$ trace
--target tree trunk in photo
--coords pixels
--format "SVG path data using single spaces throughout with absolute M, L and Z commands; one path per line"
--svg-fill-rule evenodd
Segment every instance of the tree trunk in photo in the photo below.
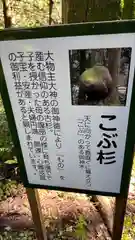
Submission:
M 120 63 L 121 49 L 109 49 L 108 52 L 108 68 L 111 75 L 112 76 L 113 84 L 111 95 L 106 100 L 109 106 L 110 105 L 120 105 L 120 103 L 119 96 L 117 91 L 118 79 L 119 75 Z
M 93 67 L 96 63 L 96 58 L 97 50 L 96 49 L 92 49 L 91 54 L 91 59 L 90 66 L 88 67 Z
M 85 50 L 81 50 L 80 53 L 80 74 L 81 74 L 85 71 L 86 63 L 86 51 Z
M 108 52 L 108 68 L 113 79 L 113 85 L 115 86 L 117 84 L 118 76 L 120 65 L 120 59 L 121 53 L 121 49 L 109 49 Z

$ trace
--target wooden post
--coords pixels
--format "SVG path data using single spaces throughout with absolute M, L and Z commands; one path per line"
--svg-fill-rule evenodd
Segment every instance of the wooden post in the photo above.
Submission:
M 27 188 L 26 189 L 26 190 L 30 206 L 32 214 L 33 220 L 35 226 L 37 237 L 38 240 L 47 240 L 47 237 L 45 229 L 43 222 L 43 217 L 41 209 L 40 201 L 38 191 L 37 189 Z
M 120 196 L 116 197 L 115 206 L 114 218 L 113 229 L 113 233 L 112 240 L 121 240 L 123 230 L 124 220 L 126 209 L 127 199 L 128 195 L 124 197 L 122 196 Z

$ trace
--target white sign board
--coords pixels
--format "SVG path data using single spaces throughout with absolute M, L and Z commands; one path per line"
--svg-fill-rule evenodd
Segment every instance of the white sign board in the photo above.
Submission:
M 67 188 L 71 188 L 94 191 L 119 193 L 120 189 L 123 165 L 130 104 L 133 84 L 135 60 L 135 34 L 112 34 L 109 35 L 65 37 L 3 41 L 0 42 L 0 56 L 10 99 L 20 142 L 29 183 L 34 184 Z M 101 52 L 107 58 L 106 52 L 118 48 L 121 50 L 131 48 L 131 54 L 128 63 L 122 65 L 124 73 L 120 70 L 118 74 L 119 79 L 117 89 L 119 95 L 123 96 L 124 100 L 119 105 L 89 104 L 78 105 L 76 100 L 78 96 L 74 89 L 78 89 L 78 72 L 77 67 L 80 63 L 78 57 L 82 49 L 85 50 L 86 59 L 89 61 L 89 57 L 95 52 L 95 59 L 102 60 L 99 56 Z

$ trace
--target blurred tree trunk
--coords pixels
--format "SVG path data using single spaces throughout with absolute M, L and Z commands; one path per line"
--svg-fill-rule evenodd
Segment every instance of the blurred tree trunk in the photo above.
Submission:
M 120 5 L 121 1 L 119 0 L 101 0 L 103 1 L 97 0 L 90 0 L 90 11 L 89 16 L 91 21 L 104 21 L 120 19 L 121 15 L 121 10 Z
M 11 17 L 9 16 L 8 15 L 8 7 L 6 1 L 7 0 L 2 0 L 3 8 L 4 22 L 5 28 L 7 28 L 11 27 L 12 23 L 11 21 Z
M 53 0 L 49 0 L 49 22 L 48 20 L 49 24 L 50 26 L 52 22 L 52 16 L 53 4 L 54 4 Z
M 132 19 L 134 15 L 134 6 L 135 8 L 134 0 L 124 0 L 124 4 L 122 16 L 123 19 Z
M 104 1 L 98 0 L 73 0 L 63 0 L 63 13 L 66 11 L 67 13 L 63 15 L 65 16 L 66 14 L 66 22 L 71 23 L 83 22 L 90 21 L 98 21 L 113 20 L 120 19 L 121 17 L 121 9 L 120 4 L 121 6 L 121 0 L 102 0 Z M 65 7 L 66 5 L 66 10 L 65 9 L 64 5 Z M 130 1 L 132 0 L 128 0 Z
M 68 13 L 63 15 L 66 15 L 66 22 L 71 23 L 84 22 L 88 21 L 87 16 L 88 18 L 89 6 L 89 2 L 91 1 L 87 0 L 73 0 L 75 1 L 69 0 L 63 0 L 63 4 L 65 5 L 65 7 L 64 6 L 63 7 L 63 13 L 64 13 L 65 9 L 66 6 L 66 9 L 67 12 Z

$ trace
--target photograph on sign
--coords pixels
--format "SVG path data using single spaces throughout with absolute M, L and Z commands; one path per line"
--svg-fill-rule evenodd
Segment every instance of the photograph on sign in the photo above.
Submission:
M 122 48 L 118 49 L 114 48 L 102 48 L 100 49 L 91 49 L 71 50 L 69 51 L 70 71 L 71 90 L 72 102 L 73 105 L 90 105 L 119 106 L 125 106 L 126 102 L 128 83 L 130 65 L 131 55 L 131 48 Z M 112 73 L 115 71 L 114 68 L 115 66 L 117 73 Z M 114 89 L 114 81 L 117 83 Z
M 120 193 L 123 166 L 129 115 L 133 84 L 135 60 L 135 34 L 115 35 L 84 36 L 30 39 L 3 41 L 0 42 L 0 53 L 2 66 L 15 121 L 28 180 L 28 184 L 32 184 L 46 188 L 49 187 L 64 189 L 72 189 L 84 191 L 95 191 L 98 193 L 115 194 Z

